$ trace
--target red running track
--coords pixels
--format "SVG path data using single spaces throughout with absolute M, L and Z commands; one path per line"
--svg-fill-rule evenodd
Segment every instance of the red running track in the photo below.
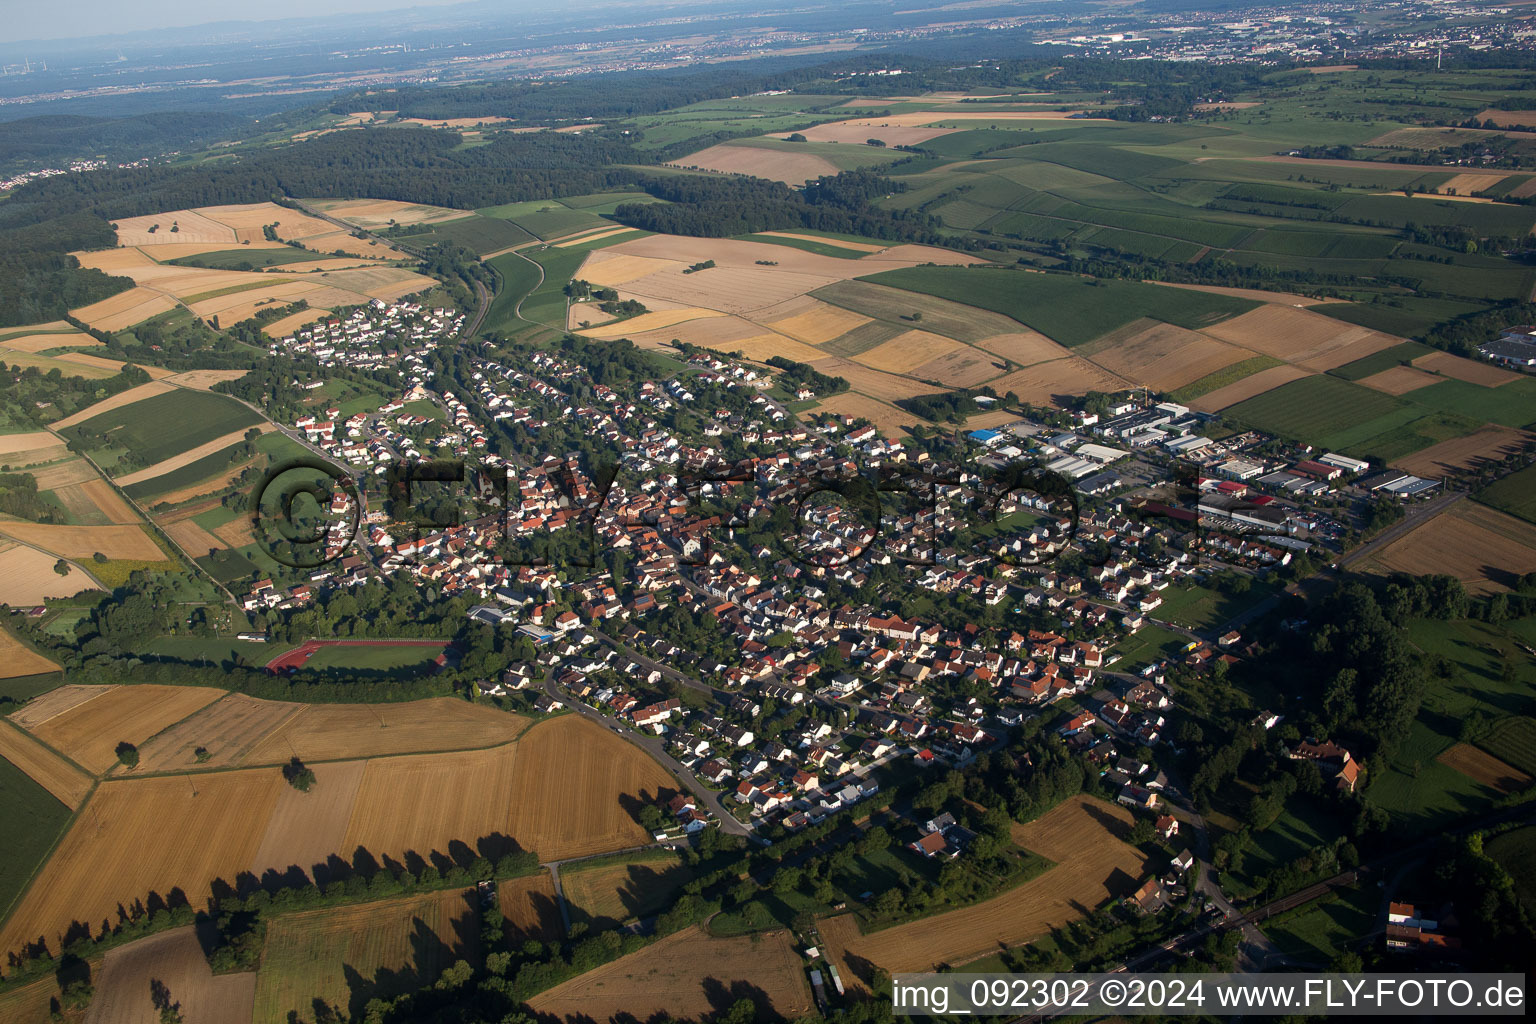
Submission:
M 312 655 L 324 647 L 331 646 L 422 646 L 447 648 L 447 641 L 437 640 L 311 640 L 298 647 L 288 651 L 267 663 L 265 667 L 269 672 L 278 673 L 296 670 L 304 666 Z

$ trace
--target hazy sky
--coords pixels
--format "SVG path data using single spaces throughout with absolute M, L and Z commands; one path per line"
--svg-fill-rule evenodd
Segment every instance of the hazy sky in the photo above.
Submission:
M 464 0 L 44 0 L 0 0 L 0 22 L 10 40 L 75 38 L 161 28 L 176 28 L 222 21 L 257 21 L 427 6 L 440 6 Z

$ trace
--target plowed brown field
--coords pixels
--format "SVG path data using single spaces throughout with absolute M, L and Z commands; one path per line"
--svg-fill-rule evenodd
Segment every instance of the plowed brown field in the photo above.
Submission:
M 1495 789 L 1505 794 L 1517 792 L 1529 786 L 1533 780 L 1530 775 L 1513 767 L 1496 757 L 1470 744 L 1458 743 L 1447 749 L 1435 759 L 1441 763 L 1485 786 Z

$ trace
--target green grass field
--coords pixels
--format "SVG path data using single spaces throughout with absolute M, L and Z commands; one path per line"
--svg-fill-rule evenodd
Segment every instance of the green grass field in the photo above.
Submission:
M 63 679 L 61 672 L 48 672 L 29 676 L 16 676 L 0 679 L 0 714 L 6 714 L 16 706 L 32 698 L 55 688 L 62 683 Z
M 1486 842 L 1484 848 L 1485 853 L 1501 865 L 1512 876 L 1518 896 L 1529 912 L 1536 912 L 1536 827 L 1528 825 L 1499 835 Z
M 1490 421 L 1510 427 L 1525 427 L 1536 422 L 1536 379 L 1523 377 L 1496 388 L 1490 388 L 1458 380 L 1445 380 L 1414 391 L 1405 396 L 1405 400 L 1433 410 L 1466 416 L 1480 422 Z
M 1477 493 L 1476 498 L 1483 503 L 1531 522 L 1536 522 L 1536 466 L 1531 466 L 1507 476 Z
M 103 413 L 60 432 L 94 453 L 101 452 L 106 464 L 115 466 L 128 454 L 139 467 L 149 466 L 218 437 L 261 422 L 259 415 L 232 399 L 215 393 L 177 389 Z
M 1349 430 L 1367 430 L 1370 437 L 1381 431 L 1369 429 L 1391 413 L 1405 411 L 1405 403 L 1398 399 L 1346 381 L 1324 375 L 1318 375 L 1294 381 L 1223 410 L 1223 418 L 1244 423 L 1261 430 L 1313 444 L 1334 446 L 1324 439 Z M 1410 412 L 1410 420 L 1420 414 Z
M 1419 343 L 1411 341 L 1392 347 L 1335 368 L 1327 372 L 1348 381 L 1356 381 L 1406 363 L 1410 363 L 1414 358 L 1432 353 L 1434 349 Z
M 157 477 L 131 484 L 124 488 L 125 494 L 136 500 L 149 500 L 163 494 L 167 494 L 218 476 L 237 463 L 239 454 L 245 445 L 242 441 Z
M 573 209 L 555 200 L 533 200 L 486 208 L 477 212 L 484 217 L 509 221 L 533 237 L 545 240 L 562 236 L 587 228 L 594 228 L 613 224 L 590 209 Z
M 311 656 L 300 671 L 342 674 L 351 671 L 412 675 L 422 670 L 441 653 L 441 647 L 424 645 L 396 646 L 349 646 L 324 646 Z M 274 650 L 271 656 L 275 657 L 282 652 Z
M 1271 356 L 1259 355 L 1235 363 L 1216 371 L 1173 391 L 1170 396 L 1175 402 L 1186 402 L 1233 383 L 1266 369 L 1281 365 L 1281 361 Z
M 1487 736 L 1478 741 L 1478 745 L 1506 763 L 1536 777 L 1536 719 L 1523 716 L 1501 721 L 1491 729 Z
M 1202 328 L 1255 308 L 1257 303 L 1220 295 L 1118 280 L 1095 280 L 1066 275 L 1013 272 L 984 268 L 918 267 L 873 274 L 867 281 L 948 299 L 1007 315 L 1068 347 L 1080 345 L 1141 317 L 1149 317 L 1188 328 Z
M 482 327 L 485 332 L 512 333 L 528 325 L 516 316 L 517 305 L 539 284 L 541 274 L 539 266 L 515 252 L 491 259 L 488 264 L 497 272 L 502 283 L 493 300 Z
M 6 914 L 71 817 L 66 807 L 9 761 L 0 758 L 0 820 L 5 822 L 6 841 L 0 844 L 0 916 Z M 7 724 L 0 724 L 0 728 L 12 728 Z
M 317 261 L 329 258 L 327 255 L 291 246 L 282 248 L 258 249 L 235 249 L 204 253 L 168 261 L 169 265 L 229 270 L 259 270 L 270 267 Z
M 1163 603 L 1149 615 L 1192 629 L 1210 630 L 1220 626 L 1273 594 L 1278 588 L 1271 584 L 1254 582 L 1244 594 L 1228 595 L 1208 587 L 1183 585 L 1172 586 L 1162 592 Z
M 486 254 L 536 240 L 535 236 L 509 220 L 477 215 L 427 226 L 425 232 L 411 234 L 405 240 L 416 245 L 431 245 L 448 241 L 463 246 L 482 256 Z

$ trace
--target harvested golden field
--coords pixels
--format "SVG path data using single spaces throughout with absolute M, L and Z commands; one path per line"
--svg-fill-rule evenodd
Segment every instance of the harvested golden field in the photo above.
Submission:
M 304 246 L 314 251 L 324 253 L 337 253 L 383 260 L 406 259 L 406 253 L 390 245 L 371 239 L 364 240 L 355 238 L 349 230 L 336 229 L 328 233 L 306 237 L 303 241 Z
M 40 604 L 47 598 L 72 596 L 86 590 L 97 589 L 97 585 L 81 568 L 70 565 L 68 575 L 60 576 L 53 570 L 57 560 L 54 556 L 26 546 L 0 540 L 0 602 L 14 606 L 30 606 Z
M 162 1019 L 150 998 L 152 982 L 164 984 L 184 1020 L 205 1024 L 250 1024 L 257 979 L 253 972 L 213 976 L 193 925 L 144 938 L 107 952 L 100 973 L 93 979 L 96 989 L 87 1018 L 93 1024 L 148 1024 Z
M 362 228 L 381 228 L 392 224 L 403 225 L 432 224 L 462 219 L 473 215 L 473 211 L 386 200 L 357 200 L 353 201 L 317 201 L 310 204 L 331 216 Z M 324 233 L 333 230 L 332 225 L 321 221 Z
M 641 750 L 581 716 L 569 715 L 544 722 L 529 730 L 517 745 L 519 769 L 514 780 L 507 832 L 525 848 L 535 850 L 543 861 L 588 855 L 650 842 L 650 834 L 635 821 L 620 798 L 654 801 L 661 794 L 678 793 L 678 781 Z
M 998 355 L 1021 366 L 1028 366 L 1041 362 L 1065 357 L 1071 354 L 1071 350 L 1036 332 L 1025 329 L 984 338 L 974 343 L 977 347 Z
M 139 521 L 139 516 L 127 502 L 104 480 L 94 476 L 89 480 L 54 488 L 55 495 L 70 513 L 75 520 L 83 525 L 106 524 L 131 524 Z
M 810 127 L 801 131 L 808 141 L 863 145 L 869 138 L 876 137 L 885 142 L 887 146 L 916 145 L 953 132 L 958 129 L 911 125 L 893 125 L 882 120 L 878 127 L 864 122 L 834 122 Z M 773 133 L 773 137 L 786 138 L 789 133 Z
M 624 226 L 609 228 L 601 228 L 594 231 L 587 231 L 581 232 L 574 236 L 567 236 L 567 240 L 553 243 L 556 248 L 565 248 L 588 243 L 627 233 L 635 229 Z
M 60 666 L 25 645 L 7 630 L 0 626 L 0 679 L 42 674 L 59 670 Z
M 1528 178 L 1511 190 L 1508 194 L 1508 198 L 1515 199 L 1529 198 L 1536 195 L 1536 175 Z
M 281 875 L 294 867 L 314 878 L 324 877 L 328 858 L 336 856 L 350 863 L 355 847 L 346 845 L 348 826 L 368 763 L 363 761 L 343 761 L 310 765 L 317 780 L 308 793 L 285 785 L 277 797 L 260 842 L 247 869 L 259 879 L 270 871 Z
M 181 775 L 112 780 L 100 784 L 0 930 L 0 949 L 10 951 L 43 935 L 54 949 L 59 948 L 58 937 L 76 919 L 98 928 L 102 919 L 116 919 L 117 906 L 180 887 L 194 907 L 203 908 L 212 881 L 219 878 L 231 883 L 250 863 L 276 799 L 286 784 L 275 769 L 206 774 L 192 781 Z
M 386 301 L 392 301 L 406 295 L 433 287 L 437 281 L 409 269 L 397 267 L 372 267 L 364 269 L 334 271 L 314 275 L 314 281 L 327 286 Z
M 403 897 L 353 906 L 281 915 L 270 924 L 260 970 L 250 976 L 255 982 L 254 1024 L 286 1024 L 289 1020 L 310 1020 L 317 999 L 339 1008 L 347 1020 L 373 998 L 388 998 L 426 986 L 457 959 L 480 960 L 479 910 L 463 889 Z
M 161 381 L 150 381 L 107 398 L 50 425 L 54 430 L 74 425 L 104 413 L 171 390 L 172 386 Z M 56 438 L 55 443 L 62 445 Z
M 509 830 L 509 817 L 517 816 L 514 775 L 533 775 L 526 785 L 529 799 L 541 801 L 558 780 L 550 776 L 548 766 L 526 768 L 521 743 L 488 750 L 381 758 L 368 760 L 341 848 L 350 852 L 361 845 L 379 859 L 386 856 L 399 860 L 412 850 L 424 857 L 433 851 L 446 852 L 455 840 L 474 846 L 477 839 L 495 834 L 508 834 L 547 857 L 542 847 L 517 830 Z M 558 809 L 570 817 L 571 828 L 584 829 L 573 808 Z
M 251 371 L 242 369 L 201 369 L 178 373 L 165 378 L 167 382 L 174 385 L 208 391 L 215 384 L 236 380 L 247 375 Z
M 1536 110 L 1502 110 L 1490 108 L 1483 111 L 1475 116 L 1479 124 L 1491 119 L 1495 124 L 1503 126 L 1536 127 Z
M 842 377 L 849 381 L 853 391 L 881 401 L 892 402 L 922 394 L 931 394 L 945 389 L 940 386 L 921 382 L 911 377 L 899 376 L 867 367 L 861 363 L 839 357 L 823 356 L 812 361 L 812 365 L 820 372 Z
M 1486 507 L 1463 501 L 1438 514 L 1371 556 L 1371 562 L 1389 571 L 1402 571 L 1413 575 L 1448 574 L 1460 579 L 1471 594 L 1480 595 L 1510 590 L 1519 574 L 1536 571 L 1536 526 Z
M 771 237 L 778 237 L 813 242 L 853 251 L 869 253 L 879 252 L 888 247 L 878 244 L 858 242 L 850 240 L 819 235 L 781 231 L 766 231 L 759 234 Z
M 1133 816 L 1123 807 L 1079 795 L 1027 825 L 1013 826 L 1016 843 L 1057 863 L 1045 873 L 991 900 L 862 936 L 841 950 L 842 970 L 850 974 L 849 953 L 892 972 L 933 970 L 942 964 L 958 965 L 1005 947 L 1013 947 L 1086 914 L 1108 900 L 1131 890 L 1145 870 L 1145 860 L 1138 850 L 1124 842 Z
M 1126 381 L 1089 361 L 1075 356 L 1036 364 L 991 381 L 990 386 L 999 394 L 1014 393 L 1024 402 L 1041 405 L 1053 404 L 1061 406 L 1066 398 L 1081 395 L 1091 390 L 1112 391 L 1124 389 L 1127 385 Z
M 566 865 L 561 873 L 561 884 L 574 922 L 586 922 L 590 928 L 614 927 L 627 921 L 648 917 L 669 908 L 676 898 L 678 891 L 694 875 L 683 863 L 680 853 L 659 849 L 638 855 L 625 855 L 624 861 L 590 866 L 584 863 Z
M 1392 395 L 1401 395 L 1440 382 L 1440 378 L 1435 375 L 1410 366 L 1396 366 L 1360 379 L 1356 383 Z
M 617 323 L 606 324 L 584 331 L 585 336 L 601 340 L 609 340 L 671 327 L 692 320 L 720 317 L 725 315 L 715 310 L 696 307 L 685 307 L 676 309 L 644 313 Z
M 119 246 L 150 246 L 175 243 L 219 243 L 231 248 L 239 241 L 233 228 L 210 219 L 192 210 L 177 210 L 131 218 L 120 218 L 114 222 Z
M 266 325 L 262 330 L 270 338 L 276 339 L 288 336 L 300 328 L 332 315 L 327 310 L 311 308 L 291 315 Z
M 106 685 L 66 684 L 30 700 L 19 710 L 8 716 L 10 721 L 22 728 L 30 730 L 56 716 L 110 691 L 116 687 Z
M 4 457 L 8 463 L 15 464 L 13 460 L 17 455 L 35 459 L 40 455 L 46 456 L 42 461 L 67 454 L 67 449 L 55 453 L 55 449 L 65 449 L 64 443 L 48 431 L 36 431 L 10 434 L 0 434 L 0 457 Z
M 140 772 L 207 770 L 262 762 L 247 760 L 251 750 L 283 723 L 303 712 L 309 705 L 259 699 L 236 693 L 229 693 L 140 745 Z M 198 747 L 206 748 L 208 759 L 199 763 L 195 752 Z M 262 655 L 252 654 L 252 660 L 259 660 Z M 258 645 L 251 645 L 253 650 L 264 650 Z
M 562 937 L 564 931 L 551 877 L 547 870 L 541 870 L 537 873 L 520 878 L 503 881 L 498 884 L 498 906 L 505 918 L 508 931 L 515 936 L 514 943 L 531 939 L 550 941 Z
M 115 482 L 122 487 L 155 478 L 180 469 L 205 457 L 221 451 L 243 441 L 247 433 L 253 428 L 264 434 L 276 428 L 269 422 L 264 421 L 252 427 L 248 427 L 228 433 L 166 460 L 116 478 Z
M 503 745 L 518 737 L 529 725 L 528 719 L 489 707 L 447 697 L 400 703 L 365 705 L 285 705 L 299 710 L 262 742 L 251 747 L 239 764 L 281 764 L 296 755 L 306 760 L 378 757 L 412 752 L 460 750 Z
M 1483 785 L 1507 795 L 1525 789 L 1533 781 L 1531 776 L 1481 749 L 1466 743 L 1457 743 L 1438 755 L 1437 761 Z
M 680 270 L 659 272 L 627 283 L 626 287 L 637 294 L 742 315 L 799 296 L 837 280 L 829 276 L 816 276 L 793 272 L 765 272 L 765 268 L 719 266 L 707 270 L 685 275 Z
M 977 257 L 950 249 L 914 244 L 901 244 L 880 250 L 876 253 L 862 257 L 856 262 L 863 268 L 873 264 L 888 263 L 898 265 L 929 263 L 958 266 L 966 266 L 986 262 Z M 862 270 L 859 273 L 869 273 L 874 271 Z
M 85 364 L 60 356 L 48 356 L 25 353 L 0 351 L 1 361 L 14 368 L 24 369 L 33 368 L 44 374 L 56 369 L 61 375 L 93 380 L 101 380 L 115 375 L 122 368 L 123 363 L 106 360 L 99 361 L 108 365 Z
M 243 289 L 192 303 L 189 308 L 199 316 L 210 321 L 217 316 L 221 325 L 233 325 L 249 319 L 269 306 L 290 304 L 301 298 L 308 302 L 317 295 L 319 288 L 307 281 L 288 281 L 276 275 L 263 274 L 268 280 Z
M 1157 321 L 1142 319 L 1079 348 L 1076 352 L 1119 376 L 1158 391 L 1172 391 L 1227 366 L 1251 357 L 1253 353 L 1214 339 L 1200 333 Z
M 1519 378 L 1521 374 L 1478 361 L 1457 356 L 1447 352 L 1436 352 L 1413 359 L 1412 366 L 1447 377 L 1487 387 L 1496 387 Z
M 912 376 L 926 381 L 931 380 L 952 388 L 969 388 L 991 380 L 1006 372 L 1008 367 L 1005 361 L 979 348 L 968 346 L 962 346 L 917 367 L 911 372 Z
M 736 986 L 745 986 L 760 1001 L 759 1016 L 764 1019 L 793 1019 L 811 1010 L 812 1003 L 803 963 L 787 930 L 748 936 L 716 939 L 696 925 L 535 996 L 528 1003 L 534 1013 L 574 1021 L 605 1022 L 619 1017 L 643 1020 L 660 1013 L 683 1019 L 701 1019 L 721 1009 L 720 1000 L 733 1001 Z
M 817 414 L 824 413 L 866 419 L 877 427 L 886 436 L 899 437 L 905 427 L 917 425 L 930 425 L 927 420 L 897 407 L 860 394 L 845 392 L 819 401 L 814 410 Z
M 161 528 L 176 546 L 194 559 L 208 556 L 214 550 L 229 547 L 213 534 L 189 518 L 168 516 L 155 518 L 155 524 Z
M 688 265 L 678 260 L 646 256 L 634 256 L 609 250 L 595 250 L 587 256 L 576 276 L 604 286 L 617 287 L 664 270 L 679 269 Z
M 762 276 L 805 275 L 842 279 L 877 272 L 869 258 L 854 260 L 822 255 L 775 244 L 734 239 L 700 238 L 660 234 L 648 236 L 623 242 L 604 250 L 604 254 L 621 254 L 668 261 L 685 267 L 699 262 L 714 261 L 718 267 L 686 276 L 707 278 L 721 269 L 748 268 Z M 773 261 L 774 266 L 759 266 L 758 260 Z M 915 265 L 918 260 L 896 260 L 895 262 Z M 878 269 L 888 269 L 883 261 Z
M 776 354 L 800 361 L 810 361 L 826 357 L 823 351 L 775 333 L 741 317 L 723 315 L 688 320 L 682 323 L 637 334 L 625 333 L 619 336 L 630 338 L 640 348 L 671 349 L 674 339 L 728 353 L 741 353 L 743 358 L 762 361 Z
M 238 241 L 254 243 L 265 240 L 263 226 L 276 224 L 275 232 L 282 241 L 299 240 L 333 231 L 334 225 L 304 213 L 270 203 L 216 206 L 199 208 L 196 212 L 210 220 L 227 226 L 235 231 Z
M 753 319 L 775 331 L 807 344 L 821 345 L 873 321 L 864 315 L 822 302 L 807 295 L 803 295 L 757 313 Z
M 212 531 L 227 548 L 241 547 L 254 542 L 255 538 L 253 525 L 249 519 L 243 517 L 231 521 L 219 527 Z
M 568 305 L 566 329 L 572 332 L 601 325 L 616 319 L 615 315 L 602 311 L 596 302 L 573 302 Z
M 76 331 L 65 333 L 54 333 L 23 335 L 7 338 L 0 344 L 0 348 L 23 353 L 37 353 L 57 348 L 98 346 L 103 344 L 89 335 Z
M 961 343 L 943 336 L 920 330 L 910 330 L 854 357 L 859 362 L 869 367 L 887 372 L 904 374 L 911 373 L 915 368 L 961 348 Z
M 40 490 L 56 489 L 80 485 L 89 481 L 101 479 L 92 467 L 83 458 L 72 457 L 61 461 L 33 467 L 29 471 L 34 477 Z M 9 464 L 15 466 L 28 464 L 19 459 Z
M 1216 412 L 1285 384 L 1312 375 L 1307 371 L 1296 366 L 1282 365 L 1265 369 L 1191 400 L 1187 403 L 1191 408 L 1205 412 Z
M 97 303 L 71 311 L 74 316 L 94 328 L 109 331 L 115 331 L 128 327 L 175 308 L 178 304 L 173 297 L 142 287 L 136 287 Z
M 34 735 L 93 773 L 104 774 L 117 763 L 115 747 L 124 741 L 137 745 L 219 698 L 224 692 L 213 688 L 144 684 L 114 687 L 76 707 L 57 714 L 29 729 Z
M 7 722 L 0 722 L 0 756 L 14 765 L 71 810 L 77 808 L 91 790 L 95 780 L 77 766 L 50 750 L 30 735 Z
M 1477 470 L 1484 462 L 1498 462 L 1519 450 L 1534 435 L 1503 426 L 1487 425 L 1470 435 L 1441 442 L 1411 455 L 1394 460 L 1394 466 L 1412 474 L 1434 479 L 1449 473 Z
M 112 559 L 163 561 L 166 556 L 145 531 L 137 525 L 95 526 L 71 526 L 17 522 L 0 522 L 0 534 L 58 555 L 72 559 L 90 559 L 97 551 Z
M 1230 320 L 1205 328 L 1204 333 L 1247 349 L 1276 358 L 1314 372 L 1322 372 L 1402 343 L 1404 339 L 1350 324 L 1306 310 L 1285 306 L 1271 305 L 1259 307 Z
M 810 180 L 839 173 L 837 166 L 827 159 L 813 154 L 745 145 L 718 144 L 677 159 L 672 166 L 741 174 L 783 182 L 791 186 L 799 186 Z M 877 163 L 879 158 L 871 157 L 871 163 Z
M 1016 413 L 1004 410 L 996 410 L 981 413 L 965 418 L 965 425 L 968 430 L 997 428 L 1018 421 L 1019 417 Z
M 751 336 L 730 342 L 731 351 L 739 351 L 744 358 L 763 362 L 775 355 L 801 362 L 809 362 L 826 358 L 823 351 L 800 343 L 776 333 L 759 331 Z M 689 341 L 693 340 L 685 336 L 682 340 Z
M 1454 193 L 1460 196 L 1466 196 L 1492 188 L 1509 175 L 1502 173 L 1459 173 L 1436 187 L 1436 191 L 1443 193 Z

